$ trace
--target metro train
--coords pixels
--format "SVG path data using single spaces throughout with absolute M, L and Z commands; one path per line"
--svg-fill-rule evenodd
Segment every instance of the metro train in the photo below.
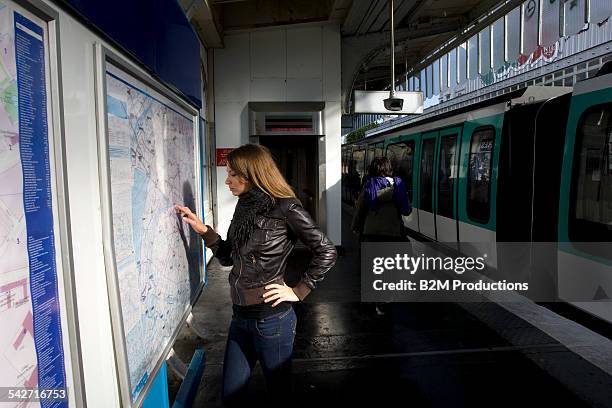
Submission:
M 488 243 L 489 265 L 496 267 L 501 255 L 500 242 L 553 242 L 556 267 L 554 282 L 556 297 L 608 322 L 612 322 L 612 261 L 612 229 L 612 63 L 606 63 L 595 76 L 577 83 L 572 87 L 530 86 L 469 106 L 439 115 L 413 120 L 401 127 L 384 130 L 342 147 L 342 200 L 353 206 L 369 164 L 374 157 L 385 155 L 391 160 L 396 176 L 403 178 L 414 210 L 404 222 L 408 235 L 416 239 L 436 241 L 463 253 L 476 252 L 470 243 Z

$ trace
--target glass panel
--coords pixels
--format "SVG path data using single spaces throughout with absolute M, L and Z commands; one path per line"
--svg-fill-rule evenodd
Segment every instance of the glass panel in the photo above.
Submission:
M 342 200 L 346 201 L 350 199 L 349 181 L 348 177 L 349 159 L 350 147 L 346 146 L 342 146 L 342 150 L 341 159 L 342 160 L 341 167 L 341 183 L 342 187 L 341 192 Z
M 495 134 L 492 128 L 476 130 L 472 136 L 471 141 L 468 172 L 467 213 L 470 218 L 481 223 L 488 223 L 490 214 L 490 187 L 492 156 L 495 139 Z
M 433 95 L 439 95 L 440 93 L 440 60 L 436 60 L 433 64 L 433 87 L 432 91 Z
M 365 174 L 365 149 L 354 150 L 352 159 L 349 163 L 349 183 L 352 194 L 352 201 L 356 200 L 360 190 L 361 184 L 364 178 Z
M 200 117 L 200 143 L 202 151 L 201 154 L 202 189 L 203 195 L 203 215 L 212 212 L 212 193 L 211 189 L 212 183 L 212 167 L 210 164 L 210 159 L 209 155 L 211 151 L 210 146 L 210 141 L 206 131 L 207 127 L 206 121 Z
M 450 51 L 448 55 L 449 59 L 448 63 L 449 67 L 449 87 L 453 88 L 457 83 L 457 49 L 455 48 Z
M 612 15 L 612 6 L 609 0 L 591 0 L 589 8 L 589 21 L 597 23 Z
M 529 0 L 522 4 L 522 45 L 521 52 L 526 55 L 531 54 L 538 46 L 539 34 L 538 30 L 539 26 L 539 0 Z
M 441 85 L 441 90 L 443 91 L 447 89 L 448 87 L 448 55 L 444 55 L 440 60 Z
M 433 179 L 435 138 L 431 138 L 423 141 L 422 148 L 420 182 L 420 209 L 427 211 L 432 212 L 432 185 Z
M 590 109 L 582 115 L 577 133 L 576 148 L 576 153 L 574 161 L 574 180 L 576 184 L 572 186 L 573 196 L 573 210 L 570 216 L 570 236 L 573 241 L 599 242 L 612 241 L 612 104 L 598 106 Z
M 479 33 L 479 73 L 485 74 L 489 72 L 491 68 L 491 42 L 490 31 L 489 27 L 488 27 Z
M 467 43 L 468 51 L 468 78 L 473 79 L 477 77 L 478 71 L 478 39 L 477 34 L 469 39 Z
M 432 65 L 428 65 L 426 69 L 427 81 L 427 97 L 431 97 L 432 95 L 433 81 L 433 69 Z
M 426 82 L 427 84 L 426 77 L 426 72 L 424 68 L 420 73 L 420 91 L 422 91 L 425 95 L 426 91 Z
M 544 0 L 542 4 L 542 20 L 541 43 L 544 46 L 549 46 L 555 43 L 559 39 L 560 35 L 559 29 L 560 9 L 562 0 Z
M 407 142 L 403 142 L 390 145 L 387 148 L 387 156 L 391 162 L 393 170 L 394 176 L 400 177 L 404 183 L 406 187 L 410 201 L 413 202 L 413 171 L 414 151 L 415 141 L 409 141 Z
M 505 37 L 505 22 L 503 17 L 494 23 L 491 28 L 492 32 L 492 64 L 494 69 L 498 69 L 504 65 L 505 58 L 504 53 L 505 45 L 504 41 Z
M 375 145 L 375 158 L 378 157 L 383 157 L 384 153 L 384 142 L 380 142 Z
M 457 48 L 458 56 L 458 82 L 461 83 L 465 82 L 467 78 L 467 43 L 463 43 Z
M 366 173 L 366 175 L 369 168 L 369 167 L 375 156 L 375 146 L 373 145 L 369 145 L 367 149 L 367 154 L 365 171 Z
M 586 5 L 585 0 L 566 0 L 563 4 L 562 12 L 563 14 L 562 18 L 563 24 L 563 35 L 567 36 L 578 33 L 585 25 L 585 9 Z
M 439 158 L 438 179 L 438 206 L 437 211 L 439 215 L 451 218 L 455 218 L 454 213 L 454 186 L 457 175 L 456 162 L 456 154 L 457 134 L 445 136 L 440 140 L 442 141 Z
M 520 53 L 521 33 L 520 11 L 520 7 L 517 7 L 506 16 L 506 56 L 505 60 L 508 62 L 517 62 Z

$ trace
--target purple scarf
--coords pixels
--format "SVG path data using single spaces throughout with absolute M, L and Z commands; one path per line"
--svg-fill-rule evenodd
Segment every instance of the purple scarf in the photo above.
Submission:
M 385 177 L 380 176 L 368 178 L 364 186 L 364 204 L 366 209 L 371 210 L 378 210 L 379 206 L 378 199 L 378 191 L 391 185 L 389 181 Z M 403 181 L 398 177 L 393 177 L 394 183 L 393 197 L 395 205 L 401 215 L 406 216 L 410 214 L 412 209 L 408 197 Z

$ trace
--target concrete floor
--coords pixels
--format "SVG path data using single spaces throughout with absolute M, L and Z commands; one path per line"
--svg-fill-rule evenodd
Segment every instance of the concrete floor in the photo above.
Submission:
M 528 406 L 561 404 L 572 407 L 593 406 L 612 407 L 612 377 L 582 358 L 548 335 L 495 303 L 464 304 L 444 303 L 387 303 L 384 316 L 377 314 L 373 303 L 360 303 L 360 283 L 357 244 L 354 238 L 345 235 L 346 253 L 318 288 L 302 303 L 294 305 L 298 318 L 294 355 L 295 399 L 289 403 L 293 407 L 326 406 L 333 403 L 342 406 L 400 406 L 427 407 Z M 206 366 L 194 407 L 221 407 L 220 393 L 222 366 L 227 329 L 231 318 L 231 306 L 227 279 L 228 269 L 221 267 L 213 258 L 208 268 L 208 284 L 192 312 L 206 334 L 202 340 L 185 327 L 176 343 L 175 350 L 184 361 L 189 361 L 195 348 L 205 348 Z M 264 380 L 258 367 L 250 380 L 249 390 L 254 406 L 266 405 Z M 294 279 L 307 264 L 308 250 L 297 249 L 288 271 Z M 170 375 L 171 400 L 179 385 L 178 379 Z M 351 214 L 343 213 L 346 234 Z

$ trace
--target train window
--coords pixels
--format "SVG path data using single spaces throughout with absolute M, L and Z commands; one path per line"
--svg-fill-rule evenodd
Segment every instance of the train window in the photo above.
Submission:
M 352 201 L 356 200 L 360 190 L 362 181 L 365 173 L 364 170 L 365 155 L 366 151 L 362 148 L 354 150 L 352 155 L 352 159 L 349 160 L 347 181 L 348 195 Z
M 409 141 L 407 142 L 403 142 L 391 144 L 387 148 L 387 156 L 391 162 L 393 170 L 394 176 L 400 177 L 406 187 L 410 201 L 413 202 L 413 171 L 414 151 L 415 141 Z
M 482 223 L 488 223 L 490 215 L 490 196 L 492 155 L 495 142 L 495 132 L 493 128 L 480 128 L 475 130 L 472 135 L 470 147 L 468 173 L 467 198 L 467 214 L 473 220 Z
M 580 242 L 599 242 L 612 241 L 612 103 L 589 108 L 581 117 L 576 134 L 576 147 L 573 166 L 574 170 L 572 186 L 569 231 L 570 240 Z
M 342 152 L 341 161 L 342 159 L 341 168 L 341 180 L 342 190 L 341 192 L 342 200 L 346 201 L 350 201 L 350 192 L 348 183 L 349 169 L 350 153 L 351 146 L 342 146 Z
M 383 157 L 384 155 L 384 142 L 380 142 L 375 145 L 375 158 L 378 157 Z
M 370 165 L 374 158 L 376 153 L 375 150 L 375 146 L 373 145 L 369 145 L 367 149 L 367 155 L 365 169 L 366 175 Z
M 420 175 L 420 209 L 426 211 L 433 212 L 432 208 L 433 208 L 432 190 L 435 149 L 435 138 L 423 139 L 420 168 L 421 168 Z
M 457 176 L 456 159 L 457 133 L 452 135 L 444 136 L 441 140 L 441 146 L 439 154 L 438 181 L 438 199 L 437 214 L 450 218 L 454 218 L 453 204 L 454 202 L 454 184 Z

